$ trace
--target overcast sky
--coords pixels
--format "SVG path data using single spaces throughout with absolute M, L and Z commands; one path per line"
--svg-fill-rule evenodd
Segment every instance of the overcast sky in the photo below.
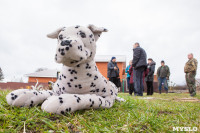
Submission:
M 2 69 L 7 80 L 11 80 L 14 76 L 19 77 L 25 74 L 33 72 L 40 67 L 45 67 L 51 69 L 59 68 L 62 67 L 54 62 L 54 58 L 57 41 L 46 38 L 46 34 L 53 31 L 59 27 L 64 26 L 80 25 L 85 26 L 89 24 L 107 28 L 109 32 L 103 34 L 97 43 L 97 55 L 126 55 L 127 59 L 127 63 L 133 56 L 132 48 L 133 43 L 139 42 L 146 51 L 148 56 L 154 59 L 157 64 L 156 69 L 160 65 L 160 61 L 164 60 L 171 70 L 171 80 L 178 84 L 182 84 L 185 82 L 183 69 L 186 61 L 187 61 L 187 53 L 193 52 L 195 57 L 200 63 L 200 1 L 198 0 L 117 0 L 81 0 L 77 1 L 73 0 L 35 0 L 31 1 L 25 0 L 0 0 L 0 66 Z M 200 78 L 200 69 L 199 67 L 197 77 Z

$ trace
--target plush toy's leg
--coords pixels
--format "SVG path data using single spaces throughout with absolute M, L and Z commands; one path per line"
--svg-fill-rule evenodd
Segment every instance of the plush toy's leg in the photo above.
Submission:
M 42 103 L 44 100 L 53 95 L 54 95 L 53 91 L 49 90 L 45 91 L 46 90 L 41 91 L 33 90 L 24 89 L 21 89 L 13 91 L 6 96 L 7 102 L 9 105 L 21 107 L 28 106 L 26 107 L 31 107 L 38 104 Z
M 93 95 L 89 94 L 82 95 L 74 94 L 63 94 L 59 96 L 54 96 L 50 97 L 43 103 L 41 108 L 46 111 L 50 113 L 64 114 L 67 112 L 73 112 L 78 110 L 87 109 L 94 108 L 92 109 L 104 108 L 108 108 L 112 107 L 113 103 L 114 103 L 114 99 L 111 97 L 104 97 L 98 96 L 94 94 Z
M 122 99 L 124 98 L 116 97 L 116 100 L 120 102 L 124 102 L 126 100 Z

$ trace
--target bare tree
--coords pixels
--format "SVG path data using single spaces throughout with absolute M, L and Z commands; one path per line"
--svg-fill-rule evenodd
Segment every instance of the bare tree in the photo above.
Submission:
M 39 68 L 34 72 L 38 72 L 43 71 L 48 69 L 46 68 Z
M 0 81 L 4 79 L 4 77 L 1 67 L 0 70 Z

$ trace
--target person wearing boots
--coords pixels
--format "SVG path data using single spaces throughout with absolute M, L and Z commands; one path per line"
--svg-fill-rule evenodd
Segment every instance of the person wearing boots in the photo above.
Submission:
M 168 89 L 167 80 L 169 80 L 170 72 L 170 70 L 168 66 L 164 64 L 166 63 L 162 60 L 161 62 L 161 66 L 158 68 L 157 73 L 158 80 L 159 84 L 159 92 L 161 95 L 161 90 L 163 83 L 164 85 L 164 86 L 166 93 L 168 93 Z
M 155 67 L 156 63 L 154 62 L 152 58 L 150 58 L 148 59 L 147 72 L 148 72 L 145 78 L 146 83 L 147 87 L 147 95 L 153 95 L 153 90 L 154 92 L 153 88 L 153 84 L 154 78 Z
M 185 65 L 184 70 L 184 72 L 187 74 L 185 75 L 187 86 L 188 86 L 189 92 L 191 96 L 195 96 L 196 94 L 196 85 L 195 80 L 196 82 L 195 78 L 197 70 L 198 65 L 198 61 L 194 58 L 192 53 L 191 53 L 189 54 L 188 55 L 188 60 Z

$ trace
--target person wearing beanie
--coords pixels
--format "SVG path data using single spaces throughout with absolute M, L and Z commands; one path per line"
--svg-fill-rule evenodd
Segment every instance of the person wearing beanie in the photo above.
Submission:
M 168 87 L 167 80 L 169 80 L 170 73 L 170 69 L 169 68 L 166 64 L 165 66 L 165 61 L 163 60 L 161 61 L 161 65 L 157 70 L 157 76 L 159 84 L 159 93 L 161 94 L 162 85 L 164 84 L 164 87 L 167 94 L 168 92 Z
M 116 59 L 116 57 L 112 57 L 111 60 L 112 62 L 113 59 Z M 115 61 L 116 61 L 117 60 L 115 60 Z
M 110 62 L 108 63 L 107 68 L 107 77 L 110 79 L 108 80 L 112 82 L 118 87 L 120 87 L 119 78 L 119 69 L 116 62 L 116 57 L 112 57 Z

